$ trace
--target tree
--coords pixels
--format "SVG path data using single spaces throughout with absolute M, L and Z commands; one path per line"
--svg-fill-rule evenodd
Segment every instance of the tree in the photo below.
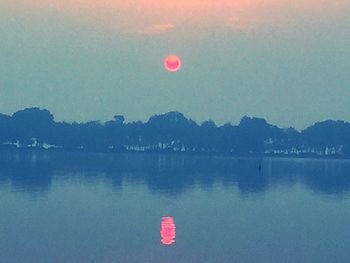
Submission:
M 51 133 L 51 130 L 54 123 L 54 118 L 52 114 L 48 110 L 37 108 L 28 108 L 23 110 L 18 111 L 12 115 L 12 126 L 14 135 L 15 139 L 17 138 L 22 145 L 27 145 L 32 143 L 32 139 L 35 138 L 40 146 L 46 141 L 47 141 Z

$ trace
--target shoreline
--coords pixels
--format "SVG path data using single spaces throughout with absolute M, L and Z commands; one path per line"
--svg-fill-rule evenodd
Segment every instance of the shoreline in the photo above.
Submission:
M 137 151 L 133 150 L 117 151 L 108 150 L 104 151 L 99 151 L 76 149 L 49 149 L 33 147 L 24 147 L 22 148 L 0 148 L 0 153 L 42 153 L 52 153 L 75 154 L 84 154 L 107 155 L 145 155 L 154 156 L 158 155 L 165 156 L 183 156 L 198 157 L 223 158 L 227 158 L 258 159 L 291 159 L 314 160 L 339 160 L 350 161 L 350 156 L 344 155 L 329 155 L 307 154 L 275 154 L 253 153 L 230 153 L 218 152 L 178 151 L 165 150 L 153 151 Z

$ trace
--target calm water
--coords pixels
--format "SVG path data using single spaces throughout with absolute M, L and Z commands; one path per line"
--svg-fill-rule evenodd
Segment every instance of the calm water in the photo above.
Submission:
M 0 262 L 141 262 L 163 263 L 236 262 L 350 262 L 350 161 L 330 160 L 225 158 L 135 154 L 123 155 L 44 153 L 18 153 L 0 152 Z M 259 162 L 263 171 L 258 171 Z

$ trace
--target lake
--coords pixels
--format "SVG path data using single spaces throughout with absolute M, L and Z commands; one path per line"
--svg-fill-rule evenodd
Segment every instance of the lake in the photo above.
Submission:
M 221 263 L 244 262 L 350 262 L 350 160 L 336 160 L 218 157 L 163 154 L 104 154 L 16 151 L 9 152 L 1 151 L 0 156 L 0 262 L 62 262 L 183 263 L 216 262 Z

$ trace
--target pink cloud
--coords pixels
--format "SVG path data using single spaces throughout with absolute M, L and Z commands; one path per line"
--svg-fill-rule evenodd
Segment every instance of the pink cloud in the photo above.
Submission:
M 211 25 L 227 27 L 243 30 L 253 28 L 261 24 L 283 22 L 291 11 L 295 14 L 320 14 L 334 10 L 342 10 L 350 5 L 348 0 L 175 0 L 59 0 L 12 0 L 18 6 L 23 5 L 40 10 L 44 10 L 48 9 L 66 13 L 73 16 L 77 19 L 94 21 L 128 32 L 150 35 L 155 35 L 175 29 L 197 27 Z
M 263 23 L 263 20 L 256 17 L 244 17 L 232 16 L 227 19 L 227 23 L 226 24 L 229 28 L 241 30 L 245 30 L 252 29 L 259 25 Z
M 157 35 L 163 33 L 164 33 L 175 28 L 175 25 L 171 24 L 156 24 L 149 26 L 134 30 L 133 29 L 129 30 L 129 33 L 134 33 L 148 35 Z

